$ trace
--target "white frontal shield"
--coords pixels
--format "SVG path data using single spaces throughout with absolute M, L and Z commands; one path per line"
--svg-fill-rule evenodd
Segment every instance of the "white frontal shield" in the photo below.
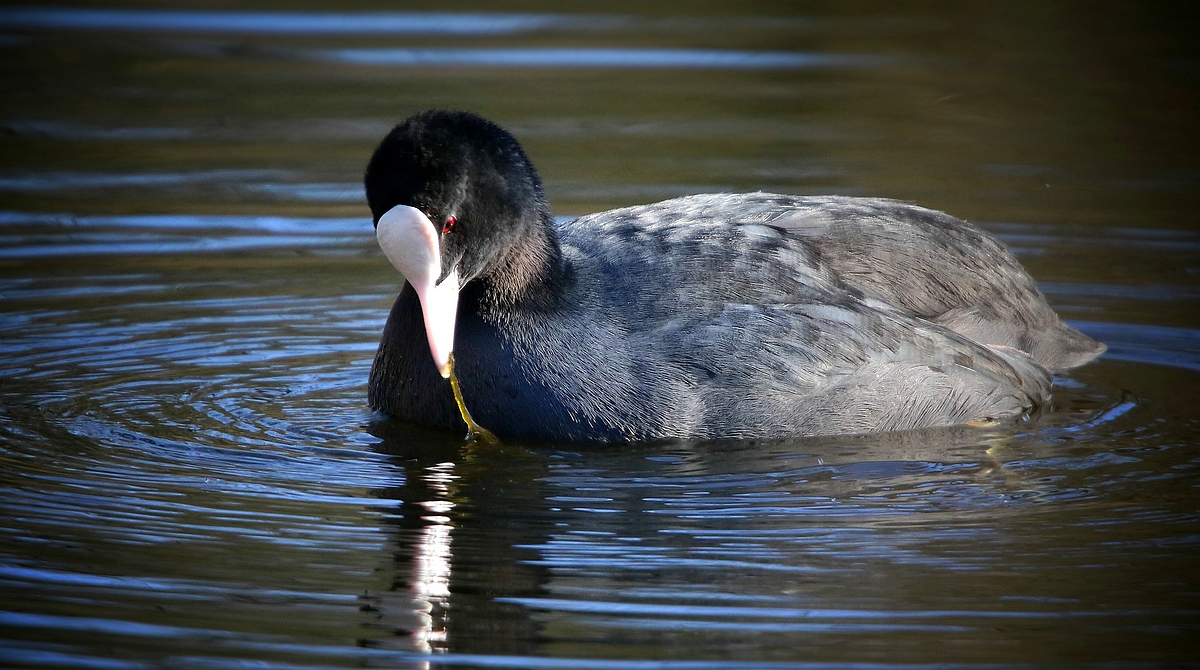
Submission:
M 420 301 L 425 328 L 431 353 L 441 377 L 449 377 L 449 360 L 453 345 L 459 290 L 457 269 L 451 272 L 441 284 L 435 284 L 441 272 L 441 262 L 438 231 L 423 212 L 413 207 L 398 205 L 387 212 L 380 218 L 376 230 L 378 242 L 386 257 L 414 289 Z

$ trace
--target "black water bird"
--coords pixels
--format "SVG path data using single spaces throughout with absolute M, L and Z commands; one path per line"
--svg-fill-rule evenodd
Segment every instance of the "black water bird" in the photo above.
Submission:
M 474 418 L 503 438 L 542 438 L 578 441 L 633 441 L 666 438 L 749 438 L 858 433 L 995 421 L 1025 415 L 1049 399 L 1052 372 L 1084 364 L 1106 348 L 1060 321 L 1022 267 L 996 238 L 947 214 L 888 199 L 792 196 L 764 193 L 699 195 L 596 213 L 556 225 L 532 163 L 511 134 L 473 113 L 432 110 L 405 119 L 384 138 L 366 167 L 365 186 L 381 247 L 407 281 L 388 318 L 369 381 L 369 403 L 394 417 L 424 425 L 460 430 L 463 424 L 446 380 L 452 355 Z

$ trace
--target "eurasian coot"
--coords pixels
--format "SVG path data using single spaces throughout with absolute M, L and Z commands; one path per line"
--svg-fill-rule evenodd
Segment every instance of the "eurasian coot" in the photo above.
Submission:
M 450 429 L 463 427 L 446 375 L 452 352 L 464 395 L 476 419 L 503 438 L 541 438 L 578 441 L 633 441 L 666 438 L 754 438 L 874 432 L 960 424 L 1020 416 L 1048 400 L 1052 372 L 1084 364 L 1106 348 L 1060 321 L 1018 262 L 995 237 L 946 214 L 889 199 L 791 196 L 765 193 L 699 195 L 598 213 L 555 224 L 534 167 L 511 133 L 472 113 L 432 110 L 404 120 L 383 139 L 366 169 L 365 187 L 382 249 L 407 280 L 387 322 L 369 381 L 369 404 L 401 420 Z

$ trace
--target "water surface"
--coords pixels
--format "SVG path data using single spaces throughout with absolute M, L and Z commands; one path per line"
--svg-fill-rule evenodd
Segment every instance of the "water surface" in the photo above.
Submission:
M 1200 661 L 1200 413 L 1200 242 L 1194 204 L 1200 194 L 1196 55 L 1185 16 L 1166 9 L 1055 10 L 1036 3 L 930 3 L 917 10 L 833 3 L 786 15 L 770 3 L 616 4 L 578 15 L 536 2 L 505 8 L 446 3 L 399 12 L 364 4 L 339 9 L 267 1 L 243 12 L 203 4 L 153 9 L 81 6 L 0 9 L 0 533 L 0 664 L 18 667 L 145 668 L 507 667 L 552 668 L 1076 667 Z M 995 232 L 1019 256 L 1061 315 L 1111 348 L 1099 361 L 1058 378 L 1053 405 L 1022 426 L 803 440 L 598 446 L 543 443 L 474 450 L 451 436 L 392 422 L 365 407 L 365 383 L 383 323 L 401 282 L 376 247 L 359 180 L 374 144 L 400 118 L 428 107 L 471 108 L 510 127 L 531 153 L 559 216 L 701 192 L 756 190 L 889 196 L 949 211 Z

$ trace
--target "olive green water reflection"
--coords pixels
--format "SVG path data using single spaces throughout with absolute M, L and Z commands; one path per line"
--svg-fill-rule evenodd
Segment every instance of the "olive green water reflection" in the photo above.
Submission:
M 557 4 L 412 6 L 444 14 L 361 18 L 361 12 L 396 10 L 352 2 L 336 9 L 351 28 L 333 33 L 286 12 L 257 18 L 213 2 L 200 15 L 0 11 L 0 532 L 0 664 L 22 667 L 530 667 L 799 668 L 811 663 L 1071 665 L 1200 661 L 1197 510 L 1200 245 L 1194 204 L 1200 195 L 1196 51 L 1186 7 L 1049 8 L 1038 3 L 811 4 L 796 10 L 771 3 L 616 3 L 564 15 Z M 1018 430 L 973 430 L 781 443 L 667 444 L 596 448 L 555 443 L 478 448 L 373 416 L 364 406 L 371 356 L 400 281 L 375 246 L 359 180 L 373 145 L 402 116 L 433 106 L 472 109 L 506 124 L 530 151 L 560 216 L 710 190 L 886 195 L 945 210 L 993 230 L 1016 252 L 1062 316 L 1111 346 L 1104 358 L 1059 380 L 1054 407 Z M 512 67 L 438 65 L 459 50 L 488 49 L 524 60 Z M 261 2 L 263 12 L 332 11 L 324 5 Z M 424 65 L 367 64 L 421 57 Z M 637 68 L 593 63 L 633 58 Z

